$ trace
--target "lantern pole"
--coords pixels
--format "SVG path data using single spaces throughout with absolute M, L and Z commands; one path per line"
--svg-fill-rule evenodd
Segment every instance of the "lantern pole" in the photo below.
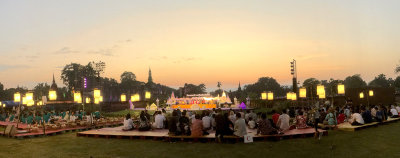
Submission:
M 21 94 L 19 93 L 18 108 L 18 114 L 17 127 L 18 130 L 20 119 L 21 113 L 20 115 L 21 111 L 20 113 L 21 109 L 20 111 L 21 107 Z M 15 98 L 15 93 L 14 96 Z
M 367 105 L 369 108 L 369 91 L 367 90 L 366 94 L 367 92 Z
M 40 107 L 42 114 L 42 124 L 44 136 L 46 136 L 46 129 L 44 117 L 45 114 L 41 105 Z
M 21 112 L 20 108 L 21 110 L 21 105 L 19 101 L 18 104 L 18 114 L 17 127 L 18 130 L 20 119 L 21 114 L 19 113 L 21 113 L 20 110 Z
M 334 85 L 332 85 L 331 88 L 331 94 L 332 100 L 331 107 L 334 107 L 334 92 L 333 91 Z M 329 83 L 332 83 L 333 79 L 332 81 Z

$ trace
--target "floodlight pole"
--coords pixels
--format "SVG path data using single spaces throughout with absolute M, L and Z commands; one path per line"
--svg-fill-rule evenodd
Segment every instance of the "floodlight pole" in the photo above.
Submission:
M 21 114 L 20 115 L 21 111 L 21 105 L 19 101 L 18 104 L 18 115 L 17 126 L 17 130 L 18 130 L 20 118 Z

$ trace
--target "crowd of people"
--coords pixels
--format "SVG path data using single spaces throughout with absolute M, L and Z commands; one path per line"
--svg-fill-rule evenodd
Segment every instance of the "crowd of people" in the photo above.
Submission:
M 123 130 L 132 130 L 137 129 L 140 131 L 144 131 L 162 129 L 169 129 L 169 135 L 176 136 L 180 135 L 197 137 L 207 135 L 211 132 L 215 132 L 215 135 L 218 140 L 222 140 L 224 136 L 230 136 L 232 135 L 240 137 L 247 135 L 249 129 L 253 129 L 257 131 L 256 135 L 267 135 L 280 134 L 292 129 L 301 129 L 314 127 L 317 132 L 318 124 L 323 124 L 333 127 L 341 123 L 347 122 L 354 126 L 374 122 L 374 121 L 381 122 L 386 120 L 390 117 L 394 118 L 399 117 L 400 107 L 392 105 L 388 108 L 382 105 L 378 106 L 372 106 L 369 108 L 362 105 L 358 107 L 345 106 L 333 108 L 329 106 L 322 106 L 318 108 L 291 108 L 283 110 L 279 112 L 273 110 L 270 119 L 265 112 L 254 113 L 254 110 L 232 110 L 224 111 L 217 109 L 198 111 L 192 111 L 176 109 L 170 114 L 163 109 L 155 112 L 152 117 L 146 110 L 141 112 L 137 120 L 133 121 L 129 113 L 125 118 Z
M 244 110 L 236 111 L 232 110 L 225 112 L 220 109 L 207 110 L 201 111 L 189 111 L 185 110 L 181 111 L 180 109 L 174 110 L 169 115 L 163 108 L 163 110 L 155 112 L 152 117 L 146 110 L 141 112 L 137 120 L 132 120 L 131 115 L 127 113 L 124 123 L 123 130 L 127 131 L 137 129 L 140 131 L 144 131 L 162 129 L 168 129 L 171 136 L 178 136 L 180 135 L 198 137 L 205 135 L 209 135 L 209 133 L 215 131 L 216 137 L 220 140 L 222 140 L 224 136 L 229 136 L 234 135 L 240 137 L 242 137 L 248 133 L 248 129 L 252 129 L 257 130 L 257 134 L 262 135 L 268 135 L 282 133 L 286 128 L 282 129 L 277 126 L 267 117 L 267 113 L 255 113 L 251 110 L 243 111 Z M 278 122 L 284 127 L 289 125 L 289 119 L 287 119 L 283 113 Z
M 84 120 L 86 121 L 90 121 L 94 119 L 100 119 L 101 116 L 99 111 L 93 112 L 92 115 L 88 114 L 84 111 L 83 110 L 75 111 L 62 111 L 58 112 L 54 111 L 41 111 L 41 112 L 33 110 L 26 110 L 19 112 L 22 114 L 19 114 L 18 110 L 14 110 L 8 111 L 2 110 L 0 114 L 0 121 L 19 123 L 38 126 L 44 124 L 53 124 L 57 121 L 61 121 L 73 123 Z

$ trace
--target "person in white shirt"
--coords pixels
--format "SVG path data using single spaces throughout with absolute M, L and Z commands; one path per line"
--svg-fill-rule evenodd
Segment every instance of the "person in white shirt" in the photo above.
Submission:
M 161 115 L 163 114 L 159 111 L 157 111 L 155 117 L 154 127 L 158 129 L 163 129 L 164 127 L 164 122 L 166 119 L 164 115 Z
M 348 106 L 344 109 L 344 114 L 345 114 L 347 119 L 349 119 L 351 116 L 351 112 Z
M 242 118 L 240 113 L 237 113 L 236 116 L 237 120 L 235 121 L 234 128 L 234 135 L 239 136 L 237 137 L 242 137 L 247 134 L 247 130 L 245 120 Z
M 250 118 L 250 117 L 254 120 L 252 121 L 256 121 L 258 117 L 256 113 L 254 113 L 253 109 L 252 111 L 251 109 L 248 117 Z
M 290 116 L 286 114 L 286 112 L 285 110 L 282 111 L 282 115 L 279 116 L 277 123 L 277 128 L 278 126 L 281 131 L 285 131 L 290 129 L 289 120 L 290 120 Z
M 348 121 L 351 125 L 355 126 L 362 125 L 365 123 L 361 115 L 357 111 L 355 112 L 351 115 L 351 117 Z
M 69 111 L 67 111 L 65 116 L 64 119 L 64 120 L 69 121 L 69 116 L 70 118 L 69 113 Z
M 202 117 L 203 126 L 203 130 L 205 130 L 206 131 L 211 129 L 211 125 L 212 121 L 211 123 L 211 118 L 208 113 L 209 112 L 205 112 L 205 114 L 203 118 Z
M 249 118 L 250 110 L 247 110 L 244 118 L 245 118 L 245 121 L 248 122 L 249 120 Z
M 248 124 L 250 129 L 254 129 L 256 126 L 256 124 L 252 117 L 249 117 L 249 119 Z
M 212 114 L 211 121 L 211 125 L 214 130 L 216 127 L 216 121 L 215 120 L 216 114 Z
M 391 118 L 398 118 L 399 116 L 399 114 L 395 107 L 392 105 L 390 111 L 392 115 Z
M 231 122 L 234 123 L 236 122 L 236 116 L 234 112 L 235 111 L 230 111 L 230 113 L 229 117 L 228 117 Z
M 400 106 L 396 106 L 396 110 L 400 113 Z
M 69 118 L 70 123 L 71 122 L 75 122 L 76 118 L 76 117 L 73 111 L 70 117 Z
M 134 129 L 134 125 L 132 120 L 131 117 L 130 113 L 129 112 L 126 116 L 125 120 L 124 121 L 124 125 L 122 130 L 125 131 L 129 131 Z
M 377 111 L 374 106 L 373 108 L 372 106 L 371 110 L 371 114 L 373 118 L 376 118 L 376 113 Z

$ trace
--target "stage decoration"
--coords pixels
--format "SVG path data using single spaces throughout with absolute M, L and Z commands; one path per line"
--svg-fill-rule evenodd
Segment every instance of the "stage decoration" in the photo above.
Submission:
M 246 106 L 244 102 L 242 102 L 239 107 L 239 108 L 244 109 L 246 109 Z
M 152 105 L 151 103 L 150 110 L 154 110 L 154 111 L 158 109 L 156 105 L 153 103 Z

